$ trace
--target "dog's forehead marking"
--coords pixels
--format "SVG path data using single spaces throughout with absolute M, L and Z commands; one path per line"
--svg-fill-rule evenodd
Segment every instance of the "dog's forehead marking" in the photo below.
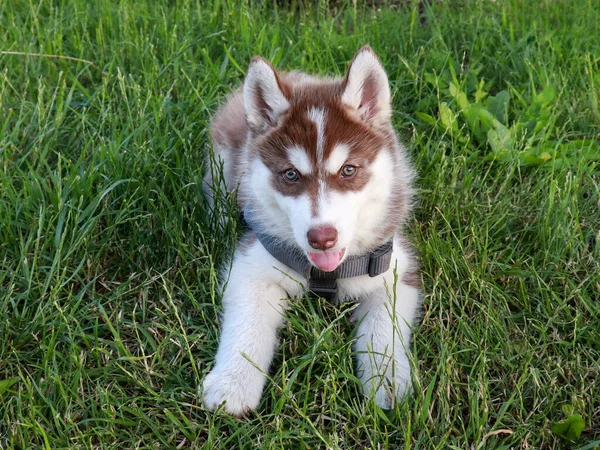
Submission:
M 348 145 L 344 144 L 336 144 L 330 154 L 326 162 L 325 168 L 329 173 L 333 174 L 337 174 L 341 167 L 346 161 L 350 153 L 350 149 Z
M 321 165 L 323 160 L 323 156 L 325 141 L 325 130 L 326 118 L 325 111 L 323 108 L 313 107 L 307 111 L 307 116 L 309 120 L 316 124 L 317 132 L 317 142 L 316 148 L 317 164 Z
M 286 149 L 287 156 L 290 163 L 292 165 L 303 175 L 311 175 L 313 170 L 311 162 L 307 153 L 305 149 L 299 145 L 295 145 Z
M 318 183 L 318 189 L 311 198 L 311 214 L 313 218 L 318 217 L 321 209 L 321 204 L 326 195 L 326 191 L 327 187 L 324 180 L 320 179 Z

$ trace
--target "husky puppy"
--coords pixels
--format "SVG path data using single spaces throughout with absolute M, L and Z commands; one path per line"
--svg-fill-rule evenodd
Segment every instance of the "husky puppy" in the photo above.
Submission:
M 258 407 L 277 343 L 277 331 L 284 321 L 290 298 L 302 296 L 307 288 L 337 301 L 358 301 L 353 317 L 358 327 L 356 343 L 357 372 L 367 396 L 373 396 L 380 407 L 388 409 L 410 389 L 410 364 L 407 356 L 411 335 L 411 326 L 420 308 L 420 291 L 414 260 L 400 231 L 411 208 L 414 173 L 403 146 L 399 143 L 391 122 L 391 97 L 387 75 L 373 50 L 365 45 L 354 57 L 344 78 L 320 78 L 296 72 L 278 73 L 269 62 L 259 56 L 252 59 L 243 87 L 230 97 L 215 116 L 211 129 L 216 160 L 223 164 L 223 178 L 228 190 L 235 190 L 249 228 L 235 252 L 223 300 L 222 333 L 215 364 L 203 382 L 204 405 L 212 410 L 224 403 L 223 410 L 238 417 Z M 216 182 L 208 171 L 205 188 L 210 199 Z

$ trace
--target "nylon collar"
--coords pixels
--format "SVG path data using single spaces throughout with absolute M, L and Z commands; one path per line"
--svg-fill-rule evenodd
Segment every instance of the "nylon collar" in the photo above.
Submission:
M 258 226 L 254 223 L 251 210 L 246 206 L 240 215 L 240 220 L 247 228 L 255 233 L 258 239 L 267 251 L 280 262 L 304 276 L 308 281 L 309 290 L 321 297 L 331 300 L 337 293 L 337 278 L 349 278 L 364 275 L 375 277 L 389 270 L 393 249 L 393 239 L 387 242 L 371 252 L 358 256 L 350 256 L 344 261 L 332 272 L 325 272 L 315 267 L 300 248 L 282 242 L 274 236 L 262 232 Z

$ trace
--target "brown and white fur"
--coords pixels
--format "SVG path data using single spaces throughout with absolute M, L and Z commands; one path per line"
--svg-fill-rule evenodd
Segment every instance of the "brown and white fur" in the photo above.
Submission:
M 391 124 L 390 88 L 386 74 L 374 51 L 365 45 L 354 57 L 344 79 L 323 79 L 296 72 L 279 73 L 262 57 L 252 59 L 243 87 L 233 94 L 217 114 L 211 127 L 215 154 L 222 165 L 227 190 L 237 189 L 239 205 L 252 207 L 254 221 L 263 231 L 303 250 L 314 265 L 326 271 L 333 270 L 350 255 L 363 255 L 393 238 L 392 262 L 388 271 L 373 278 L 366 275 L 338 280 L 338 301 L 358 301 L 354 316 L 359 328 L 355 345 L 358 375 L 366 395 L 373 396 L 380 407 L 389 408 L 410 388 L 410 367 L 407 355 L 412 325 L 420 307 L 420 296 L 414 262 L 400 231 L 411 207 L 413 170 Z M 237 416 L 258 407 L 277 342 L 277 330 L 283 324 L 289 298 L 302 296 L 306 279 L 274 258 L 250 232 L 235 252 L 223 300 L 224 308 L 222 334 L 214 367 L 203 382 L 204 405 L 213 410 L 224 402 L 224 410 Z M 210 172 L 205 179 L 209 198 L 214 189 Z M 394 269 L 399 281 L 394 284 Z

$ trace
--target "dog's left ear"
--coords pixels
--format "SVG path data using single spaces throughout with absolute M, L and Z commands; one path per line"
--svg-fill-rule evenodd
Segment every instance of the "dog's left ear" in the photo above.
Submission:
M 366 122 L 376 126 L 382 125 L 388 122 L 391 115 L 391 97 L 388 79 L 385 71 L 374 51 L 367 45 L 359 50 L 351 62 L 343 84 L 342 104 L 343 103 L 357 110 L 361 118 Z
M 248 125 L 251 130 L 257 133 L 263 133 L 277 125 L 281 116 L 286 112 L 290 105 L 283 90 L 284 86 L 281 83 L 277 73 L 270 63 L 261 57 L 254 57 L 251 62 L 243 87 L 243 96 L 246 119 Z

